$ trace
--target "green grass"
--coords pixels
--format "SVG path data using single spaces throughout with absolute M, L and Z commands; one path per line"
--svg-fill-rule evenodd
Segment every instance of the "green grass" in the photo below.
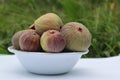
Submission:
M 0 53 L 9 54 L 11 54 L 7 51 L 7 47 L 11 45 L 11 38 L 14 33 L 18 31 L 23 29 L 27 29 L 37 18 L 43 14 L 50 12 L 53 12 L 59 15 L 62 19 L 64 23 L 70 22 L 71 21 L 75 21 L 83 23 L 90 31 L 92 35 L 92 43 L 90 49 L 89 47 L 90 52 L 82 57 L 108 57 L 118 55 L 120 52 L 120 15 L 119 17 L 120 11 L 120 4 L 119 6 L 120 1 L 118 0 L 57 0 L 50 0 L 50 2 L 49 2 L 46 0 L 4 0 L 0 0 Z

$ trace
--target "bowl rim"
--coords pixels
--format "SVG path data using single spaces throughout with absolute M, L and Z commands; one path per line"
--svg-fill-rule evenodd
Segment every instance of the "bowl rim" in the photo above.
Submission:
M 79 52 L 75 51 L 77 52 L 60 52 L 56 53 L 48 52 L 31 52 L 27 51 L 17 50 L 12 46 L 9 46 L 8 49 L 9 52 L 15 53 L 19 53 L 22 54 L 20 53 L 27 54 L 25 53 L 34 54 L 42 54 L 43 55 L 47 54 L 48 56 L 48 54 L 52 55 L 56 55 L 57 53 L 57 55 L 62 54 L 86 54 L 90 51 L 87 49 L 88 50 L 81 52 L 83 51 Z M 45 54 L 43 54 L 43 53 L 44 53 Z

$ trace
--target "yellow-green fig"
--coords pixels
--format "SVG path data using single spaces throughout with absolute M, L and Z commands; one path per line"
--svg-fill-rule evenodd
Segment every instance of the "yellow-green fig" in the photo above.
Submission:
M 70 22 L 66 24 L 62 27 L 61 32 L 64 36 L 66 40 L 66 49 L 70 50 L 71 51 L 86 51 L 89 47 L 91 43 L 91 34 L 87 28 L 82 24 L 77 22 Z
M 53 53 L 57 52 L 60 52 L 65 48 L 66 42 L 65 38 L 63 36 L 59 31 L 55 30 L 49 30 L 47 31 L 42 34 L 40 42 L 41 44 L 42 49 L 47 52 L 55 52 Z
M 57 30 L 61 30 L 60 29 L 63 25 L 63 23 L 60 17 L 57 15 L 53 13 L 48 13 L 46 14 L 45 14 L 40 17 L 36 20 L 35 19 L 35 23 L 34 21 L 36 32 L 40 35 L 44 32 L 51 29 Z

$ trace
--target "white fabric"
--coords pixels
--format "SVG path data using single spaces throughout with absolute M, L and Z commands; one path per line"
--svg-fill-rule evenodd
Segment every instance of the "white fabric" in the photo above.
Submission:
M 56 75 L 39 75 L 30 73 L 25 70 L 16 57 L 17 56 L 0 56 L 0 80 L 120 80 L 120 56 L 108 58 L 94 58 L 84 59 L 80 59 L 78 63 L 76 65 L 70 72 L 66 74 Z

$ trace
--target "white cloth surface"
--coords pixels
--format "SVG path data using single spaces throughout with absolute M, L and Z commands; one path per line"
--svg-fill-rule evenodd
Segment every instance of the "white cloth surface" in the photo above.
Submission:
M 0 80 L 120 80 L 120 56 L 113 57 L 107 58 L 90 58 L 80 59 L 78 63 L 76 65 L 69 73 L 58 75 L 42 75 L 34 74 L 27 72 L 18 60 L 15 55 L 9 56 L 0 56 Z

